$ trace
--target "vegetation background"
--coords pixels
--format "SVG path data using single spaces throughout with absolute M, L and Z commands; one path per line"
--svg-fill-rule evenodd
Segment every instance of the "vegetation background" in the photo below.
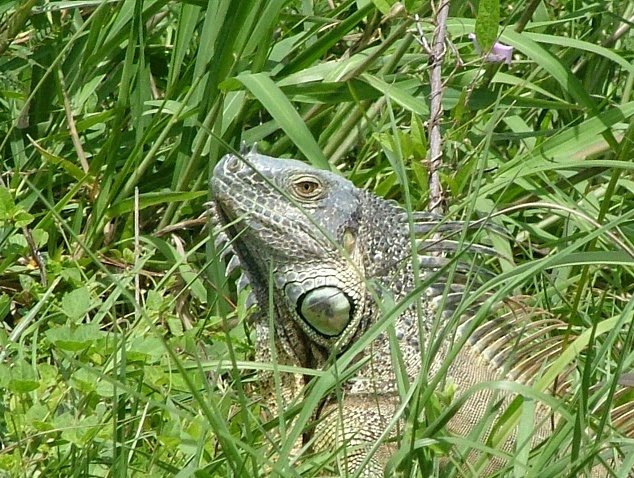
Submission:
M 262 476 L 272 468 L 281 476 L 313 476 L 323 464 L 318 459 L 290 466 L 290 456 L 271 459 L 265 437 L 274 424 L 263 424 L 244 387 L 254 371 L 244 299 L 225 278 L 204 218 L 210 172 L 221 156 L 244 142 L 269 155 L 301 158 L 319 167 L 337 168 L 356 184 L 420 210 L 428 206 L 429 54 L 419 40 L 431 42 L 438 5 L 416 0 L 188 0 L 4 0 L 0 10 L 0 476 L 179 476 Z M 480 1 L 451 3 L 443 68 L 443 163 L 440 171 L 448 216 L 461 219 L 496 214 L 494 221 L 510 231 L 512 238 L 494 240 L 493 247 L 512 260 L 495 265 L 512 279 L 504 285 L 533 296 L 533 304 L 566 321 L 590 348 L 570 352 L 558 366 L 580 361 L 580 384 L 562 405 L 567 422 L 539 453 L 522 454 L 504 471 L 510 476 L 581 476 L 606 443 L 621 445 L 625 457 L 615 476 L 626 476 L 634 463 L 632 443 L 609 433 L 605 414 L 592 421 L 590 411 L 615 395 L 615 378 L 632 368 L 632 290 L 634 191 L 632 172 L 634 53 L 634 3 L 623 1 Z M 403 476 L 438 475 L 432 457 L 443 453 L 442 442 L 466 448 L 466 441 L 448 441 L 441 428 L 429 429 L 421 418 L 411 446 L 398 456 L 409 463 Z M 467 35 L 476 31 L 484 49 L 496 39 L 515 48 L 511 65 L 487 63 Z M 598 439 L 583 438 L 588 425 L 598 425 Z M 458 476 L 450 466 L 445 475 Z

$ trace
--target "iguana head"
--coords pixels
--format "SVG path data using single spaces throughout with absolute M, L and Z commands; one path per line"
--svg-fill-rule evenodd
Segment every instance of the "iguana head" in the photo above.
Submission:
M 354 335 L 359 327 L 367 294 L 360 241 L 358 241 L 361 200 L 360 191 L 345 179 L 331 172 L 316 169 L 296 160 L 278 159 L 251 152 L 243 156 L 226 155 L 215 167 L 211 185 L 216 213 L 232 243 L 233 248 L 247 274 L 261 306 L 268 302 L 269 288 L 273 289 L 278 327 L 285 327 L 289 320 L 298 325 L 312 342 L 332 350 L 345 345 Z

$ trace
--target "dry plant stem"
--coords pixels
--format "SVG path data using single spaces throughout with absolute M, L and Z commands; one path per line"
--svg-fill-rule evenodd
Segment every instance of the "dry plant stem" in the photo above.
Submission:
M 70 134 L 74 146 L 81 165 L 84 172 L 88 173 L 90 167 L 89 166 L 86 155 L 81 142 L 76 126 L 73 115 L 71 103 L 67 93 L 64 77 L 61 68 L 58 71 L 58 76 L 63 96 L 64 108 Z
M 209 220 L 206 214 L 204 214 L 194 219 L 190 219 L 179 222 L 165 227 L 155 232 L 156 237 L 160 237 L 173 232 L 190 228 L 198 228 L 208 225 Z
M 48 279 L 46 267 L 43 257 L 38 248 L 28 227 L 24 226 L 22 229 L 25 238 L 30 249 L 32 258 L 36 263 L 38 267 L 40 273 L 41 283 L 43 287 L 48 287 Z
M 429 58 L 431 91 L 430 96 L 430 119 L 428 125 L 429 147 L 428 155 L 430 199 L 429 210 L 439 214 L 443 214 L 443 194 L 439 171 L 442 164 L 442 140 L 441 131 L 443 86 L 442 81 L 442 65 L 445 54 L 445 46 L 446 26 L 450 4 L 449 0 L 441 0 L 440 6 L 437 10 L 436 23 L 431 53 Z
M 631 29 L 634 22 L 634 16 L 632 16 L 625 21 L 621 23 L 615 32 L 608 38 L 602 42 L 602 46 L 608 48 L 612 46 L 623 36 Z
M 21 31 L 29 18 L 32 9 L 39 0 L 27 0 L 19 3 L 15 6 L 15 11 L 11 17 L 6 22 L 4 31 L 0 35 L 0 55 L 4 54 L 9 47 L 11 43 Z

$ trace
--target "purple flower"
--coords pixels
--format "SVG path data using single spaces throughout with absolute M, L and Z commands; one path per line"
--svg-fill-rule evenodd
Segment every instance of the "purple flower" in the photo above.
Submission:
M 512 57 L 514 48 L 499 42 L 496 42 L 486 56 L 485 61 L 493 63 L 505 63 L 510 65 L 512 61 Z M 472 42 L 477 53 L 482 55 L 482 50 L 474 33 L 469 33 L 468 37 Z

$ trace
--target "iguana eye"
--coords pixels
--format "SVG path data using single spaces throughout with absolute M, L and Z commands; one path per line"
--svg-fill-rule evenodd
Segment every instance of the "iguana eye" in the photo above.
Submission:
M 294 180 L 291 186 L 292 191 L 297 198 L 300 199 L 309 200 L 318 198 L 322 194 L 323 190 L 323 186 L 319 181 L 314 178 L 310 177 L 301 177 Z

